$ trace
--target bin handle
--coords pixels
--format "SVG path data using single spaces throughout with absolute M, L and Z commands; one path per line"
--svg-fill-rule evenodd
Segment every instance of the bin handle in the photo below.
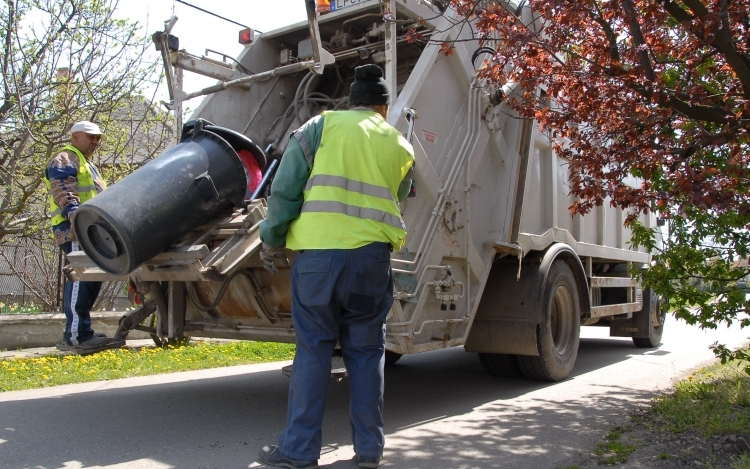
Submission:
M 203 119 L 199 118 L 197 119 L 192 119 L 186 122 L 183 126 L 180 141 L 181 142 L 185 140 L 189 137 L 192 139 L 203 133 L 205 126 L 212 126 L 214 125 L 210 122 Z
M 211 177 L 208 173 L 207 171 L 194 178 L 199 184 L 204 181 L 207 181 L 210 185 L 213 191 L 213 193 L 217 201 L 220 197 L 220 196 Z

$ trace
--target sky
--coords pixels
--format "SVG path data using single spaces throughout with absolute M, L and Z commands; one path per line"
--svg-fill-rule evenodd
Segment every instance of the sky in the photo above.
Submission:
M 180 39 L 180 48 L 198 56 L 204 55 L 207 48 L 236 57 L 244 47 L 238 43 L 238 33 L 243 27 L 215 17 L 174 0 L 119 0 L 114 17 L 136 21 L 144 26 L 144 32 L 151 33 L 164 30 L 164 21 L 175 15 L 178 19 L 171 33 Z M 278 28 L 306 20 L 305 4 L 303 0 L 184 0 L 191 4 L 252 28 L 258 31 L 268 32 Z M 184 90 L 189 93 L 214 84 L 215 80 L 185 71 L 184 80 Z M 196 98 L 185 103 L 190 108 L 195 109 L 202 98 Z M 161 60 L 157 52 L 153 49 L 153 61 Z M 209 54 L 210 58 L 221 59 L 219 55 Z M 166 99 L 166 87 L 164 87 L 164 96 L 159 99 Z

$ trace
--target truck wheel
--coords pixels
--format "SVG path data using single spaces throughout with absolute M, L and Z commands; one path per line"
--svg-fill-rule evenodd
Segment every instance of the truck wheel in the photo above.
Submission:
M 574 274 L 566 262 L 557 260 L 552 265 L 548 274 L 544 292 L 542 323 L 538 326 L 537 343 L 538 356 L 518 356 L 517 360 L 523 374 L 530 379 L 549 381 L 560 381 L 568 377 L 576 361 L 579 344 L 580 324 L 580 305 L 577 286 Z
M 634 337 L 632 340 L 636 347 L 643 348 L 654 348 L 659 346 L 663 337 L 664 324 L 666 317 L 666 311 L 661 308 L 661 300 L 659 296 L 655 294 L 651 288 L 646 288 L 643 293 L 643 299 L 644 303 L 641 311 L 634 313 L 634 317 L 638 318 L 635 323 L 644 325 L 642 326 L 649 331 L 648 336 L 640 338 Z M 638 317 L 640 315 L 646 315 L 646 317 Z
M 385 353 L 385 365 L 394 365 L 402 356 L 402 354 L 386 350 Z
M 519 378 L 524 376 L 515 355 L 509 354 L 479 353 L 479 358 L 482 365 L 486 371 L 495 376 L 506 378 Z

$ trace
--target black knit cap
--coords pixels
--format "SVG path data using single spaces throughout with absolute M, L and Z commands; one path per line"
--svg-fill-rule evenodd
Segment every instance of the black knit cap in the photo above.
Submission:
M 355 68 L 355 79 L 350 88 L 349 101 L 349 105 L 353 106 L 360 105 L 371 105 L 388 104 L 390 96 L 389 89 L 387 83 L 383 78 L 383 72 L 381 68 L 374 64 L 360 66 Z

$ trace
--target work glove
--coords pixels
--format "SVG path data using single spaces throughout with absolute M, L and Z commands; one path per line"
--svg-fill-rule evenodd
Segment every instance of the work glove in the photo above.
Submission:
M 276 247 L 272 247 L 264 242 L 260 252 L 260 257 L 263 263 L 264 268 L 272 274 L 278 273 L 278 269 L 274 262 L 280 261 L 281 265 L 288 266 L 289 262 L 287 256 L 284 246 Z

